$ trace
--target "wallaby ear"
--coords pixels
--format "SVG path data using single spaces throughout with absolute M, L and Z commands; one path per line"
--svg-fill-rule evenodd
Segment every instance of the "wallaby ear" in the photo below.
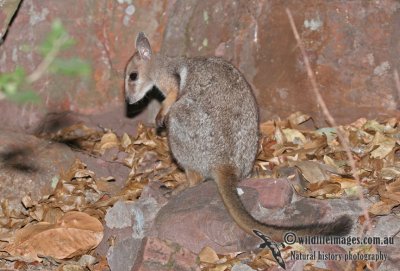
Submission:
M 152 50 L 149 42 L 147 38 L 143 32 L 139 32 L 139 33 L 136 40 L 136 48 L 138 52 L 141 59 L 146 60 L 150 60 L 152 55 Z

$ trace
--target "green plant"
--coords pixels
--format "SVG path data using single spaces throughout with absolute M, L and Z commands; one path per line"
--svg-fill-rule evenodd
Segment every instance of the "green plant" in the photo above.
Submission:
M 59 19 L 57 19 L 52 23 L 51 30 L 41 45 L 34 49 L 29 48 L 27 49 L 34 50 L 44 58 L 31 74 L 27 74 L 23 68 L 18 67 L 12 72 L 0 74 L 0 99 L 6 98 L 16 102 L 39 102 L 40 98 L 38 94 L 31 89 L 31 84 L 38 80 L 47 73 L 59 74 L 64 75 L 86 77 L 90 75 L 91 69 L 89 64 L 79 58 L 62 58 L 58 57 L 60 51 L 67 49 L 74 45 L 75 41 L 68 33 Z

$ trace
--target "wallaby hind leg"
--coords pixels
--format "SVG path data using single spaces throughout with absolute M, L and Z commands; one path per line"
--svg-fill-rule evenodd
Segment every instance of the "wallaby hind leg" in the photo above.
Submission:
M 204 179 L 203 176 L 199 173 L 193 170 L 185 170 L 185 173 L 187 178 L 187 182 L 183 183 L 173 190 L 168 190 L 164 195 L 168 197 L 171 196 L 179 194 L 179 193 L 187 188 L 196 186 L 196 185 L 205 180 Z
M 173 191 L 172 194 L 177 194 L 187 188 L 196 186 L 198 184 L 204 180 L 203 176 L 199 173 L 193 170 L 185 170 L 185 173 L 188 181 L 182 184 Z
M 190 187 L 196 186 L 198 184 L 204 180 L 203 176 L 199 173 L 193 170 L 187 170 L 185 171 L 189 186 Z

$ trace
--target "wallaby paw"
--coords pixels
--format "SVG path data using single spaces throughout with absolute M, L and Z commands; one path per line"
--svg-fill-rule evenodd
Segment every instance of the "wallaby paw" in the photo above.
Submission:
M 161 110 L 157 115 L 155 120 L 156 126 L 157 129 L 161 129 L 165 128 L 165 121 L 166 117 L 162 115 Z

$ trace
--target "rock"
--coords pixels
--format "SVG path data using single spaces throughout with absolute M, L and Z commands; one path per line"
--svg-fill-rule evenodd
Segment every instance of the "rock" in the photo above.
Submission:
M 393 0 L 371 1 L 325 1 L 323 5 L 316 5 L 313 0 L 299 1 L 250 1 L 222 2 L 217 0 L 201 1 L 196 0 L 163 2 L 159 1 L 116 1 L 106 4 L 92 0 L 88 2 L 91 9 L 84 9 L 58 1 L 44 0 L 40 1 L 23 1 L 0 52 L 0 73 L 13 71 L 16 66 L 24 67 L 30 74 L 43 59 L 33 52 L 26 52 L 26 44 L 39 45 L 50 29 L 54 14 L 63 21 L 65 27 L 76 42 L 75 46 L 62 53 L 66 56 L 80 57 L 92 63 L 92 72 L 89 78 L 69 77 L 52 74 L 46 75 L 32 87 L 42 95 L 47 104 L 33 110 L 31 105 L 20 107 L 4 101 L 0 101 L 0 115 L 10 114 L 11 118 L 3 118 L 0 124 L 28 130 L 37 123 L 45 111 L 73 110 L 86 114 L 100 113 L 114 106 L 125 107 L 121 93 L 122 79 L 125 65 L 133 53 L 136 35 L 140 31 L 146 32 L 155 51 L 161 51 L 169 55 L 206 56 L 218 55 L 232 61 L 244 74 L 254 89 L 260 106 L 261 120 L 287 116 L 297 110 L 311 115 L 318 124 L 324 123 L 324 117 L 314 99 L 310 99 L 309 82 L 302 57 L 291 29 L 285 8 L 290 9 L 305 46 L 318 83 L 324 87 L 324 99 L 338 123 L 346 123 L 361 117 L 374 118 L 378 117 L 399 116 L 397 101 L 395 97 L 396 90 L 393 81 L 393 70 L 400 65 L 398 44 L 400 35 L 400 28 L 394 26 L 398 25 L 400 4 Z M 159 105 L 154 105 L 146 111 L 146 121 L 153 121 Z M 0 26 L 3 30 L 13 12 L 0 13 Z M 144 107 L 138 106 L 131 111 L 140 111 Z M 6 0 L 16 6 L 17 0 Z M 79 21 L 79 27 L 74 26 Z
M 284 270 L 288 271 L 303 271 L 304 269 L 305 262 L 304 261 L 300 261 L 288 260 L 289 261 L 285 261 L 286 269 Z M 283 269 L 279 266 L 277 265 L 273 267 L 268 269 L 268 271 L 282 271 Z
M 24 196 L 29 195 L 33 201 L 37 201 L 44 195 L 50 194 L 58 180 L 61 170 L 68 170 L 75 159 L 74 153 L 64 145 L 43 140 L 31 135 L 19 134 L 0 130 L 0 177 L 1 181 L 0 192 L 0 198 L 9 200 L 10 208 L 22 209 L 21 200 Z
M 394 237 L 394 244 L 385 246 L 377 246 L 378 251 L 382 252 L 388 256 L 387 260 L 382 262 L 378 270 L 396 270 L 400 264 L 400 248 L 398 244 L 400 243 L 400 237 L 395 236 L 397 237 Z M 387 237 L 391 235 L 385 235 Z M 397 230 L 398 228 L 398 223 L 397 225 Z
M 41 119 L 37 125 L 30 128 L 34 134 L 44 135 L 45 134 L 51 134 L 70 126 L 82 123 L 88 127 L 99 129 L 98 127 L 105 127 L 111 130 L 120 137 L 125 132 L 130 135 L 135 135 L 138 126 L 125 116 L 124 118 L 125 108 L 121 107 L 112 108 L 108 111 L 93 115 L 85 115 L 74 112 L 56 112 L 48 113 Z M 90 168 L 97 176 L 105 177 L 110 176 L 114 177 L 115 181 L 111 187 L 111 193 L 118 193 L 125 184 L 128 175 L 131 169 L 123 164 L 123 160 L 128 154 L 115 148 L 111 148 L 106 150 L 104 154 L 99 158 L 89 155 L 84 152 L 77 151 L 76 156 Z M 18 130 L 18 126 L 13 128 Z M 137 121 L 141 120 L 137 117 Z
M 248 179 L 241 182 L 240 187 L 244 186 L 253 188 L 257 190 L 258 194 L 258 199 L 261 205 L 265 208 L 282 208 L 292 202 L 293 191 L 292 187 L 287 179 Z
M 147 237 L 142 241 L 141 252 L 136 260 L 132 271 L 140 271 L 169 270 L 173 271 L 177 270 L 188 271 L 199 271 L 197 255 L 182 247 L 176 243 L 169 241 L 165 241 L 152 237 Z
M 110 188 L 110 192 L 113 194 L 119 193 L 124 186 L 126 182 L 128 176 L 131 169 L 126 166 L 121 162 L 117 160 L 115 161 L 109 156 L 107 157 L 111 150 L 106 150 L 106 155 L 101 157 L 97 158 L 86 154 L 82 152 L 76 152 L 76 157 L 82 161 L 82 162 L 86 164 L 89 169 L 96 173 L 96 176 L 101 177 L 105 177 L 112 176 L 115 180 Z M 114 147 L 112 150 L 116 150 Z
M 142 239 L 127 238 L 122 240 L 117 240 L 116 245 L 111 246 L 107 254 L 107 259 L 109 266 L 112 271 L 128 271 L 132 270 L 134 264 L 141 250 Z
M 400 217 L 396 215 L 390 214 L 389 215 L 373 217 L 372 220 L 372 224 L 373 226 L 371 230 L 368 234 L 370 236 L 388 237 L 391 236 L 395 235 L 399 230 L 400 221 Z
M 348 265 L 349 265 L 349 261 L 345 261 L 344 258 L 347 253 L 347 251 L 343 248 L 344 247 L 348 248 L 347 246 L 343 245 L 343 247 L 336 245 L 311 245 L 311 250 L 316 252 L 318 256 L 318 254 L 327 256 L 327 257 L 335 255 L 341 255 L 341 256 L 343 260 L 318 260 L 318 262 L 322 264 L 321 268 L 325 268 L 331 270 L 343 271 L 349 268 Z
M 400 224 L 400 219 L 398 215 L 388 214 L 390 215 L 374 217 L 373 216 L 372 221 L 373 226 L 371 231 L 365 236 L 380 237 L 384 242 L 388 237 L 393 237 L 393 244 L 381 245 L 376 246 L 378 251 L 387 255 L 388 259 L 382 262 L 378 270 L 396 270 L 400 263 L 400 249 L 398 244 L 400 244 L 400 237 L 398 237 L 399 226 Z
M 107 254 L 107 259 L 111 269 L 119 271 L 130 270 L 135 262 L 137 255 L 140 254 L 139 248 L 143 238 L 148 236 L 153 225 L 158 210 L 166 203 L 166 199 L 162 195 L 159 189 L 160 183 L 152 182 L 145 187 L 139 200 L 135 202 L 126 202 L 120 201 L 114 204 L 112 208 L 108 210 L 105 218 L 106 226 L 105 224 L 104 238 L 96 250 L 101 255 Z M 108 239 L 113 239 L 113 245 L 109 247 Z
M 13 17 L 17 11 L 20 4 L 21 0 L 3 0 L 0 6 L 0 46 L 3 42 L 3 41 Z
M 215 184 L 210 181 L 188 189 L 170 200 L 159 212 L 156 218 L 153 235 L 164 240 L 173 240 L 194 252 L 199 253 L 203 247 L 209 246 L 218 253 L 225 253 L 255 249 L 259 245 L 260 240 L 247 234 L 237 226 L 226 210 L 218 193 Z M 255 189 L 244 186 L 241 186 L 244 192 L 241 198 L 246 208 L 257 219 L 263 222 L 276 225 L 305 225 L 318 222 L 330 222 L 338 216 L 347 213 L 355 218 L 361 211 L 357 203 L 345 199 L 323 200 L 304 198 L 282 208 L 267 209 L 261 207 L 258 203 L 258 194 Z
M 235 224 L 225 208 L 218 193 L 214 182 L 210 181 L 200 184 L 195 187 L 186 189 L 178 195 L 171 198 L 167 204 L 159 211 L 155 221 L 155 229 L 158 238 L 165 240 L 173 240 L 192 251 L 198 254 L 204 246 L 209 246 L 218 253 L 222 253 L 239 251 L 246 247 L 255 247 L 258 241 L 256 238 L 250 237 Z M 252 209 L 256 206 L 257 194 L 254 189 L 243 187 L 244 193 L 242 200 L 247 209 Z
M 240 264 L 236 264 L 232 267 L 231 271 L 256 271 L 253 269 L 249 266 L 245 264 L 239 263 Z

